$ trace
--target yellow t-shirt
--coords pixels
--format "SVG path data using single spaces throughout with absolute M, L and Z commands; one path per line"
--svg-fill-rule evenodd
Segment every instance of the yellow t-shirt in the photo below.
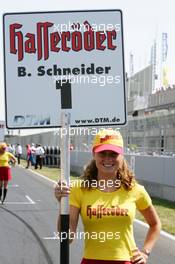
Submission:
M 9 152 L 5 152 L 4 154 L 0 155 L 0 167 L 9 167 L 9 163 L 8 163 L 11 158 L 14 158 L 15 159 L 14 155 Z
M 83 224 L 84 224 L 84 233 L 78 234 L 78 238 L 85 239 L 84 258 L 90 259 L 107 260 L 121 260 L 129 261 L 132 256 L 132 250 L 136 248 L 133 232 L 133 220 L 134 222 L 136 208 L 140 210 L 144 210 L 150 206 L 152 202 L 150 197 L 142 185 L 136 184 L 134 188 L 130 191 L 125 190 L 123 187 L 113 192 L 104 192 L 94 188 L 91 190 L 80 188 L 80 184 L 74 184 L 71 189 L 70 200 L 70 205 L 80 208 L 80 212 Z

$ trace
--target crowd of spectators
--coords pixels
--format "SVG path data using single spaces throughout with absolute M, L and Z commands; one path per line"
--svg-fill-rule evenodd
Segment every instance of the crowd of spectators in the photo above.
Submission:
M 26 150 L 23 150 L 22 145 L 18 143 L 16 144 L 7 144 L 6 151 L 12 153 L 17 159 L 18 164 L 20 164 L 21 159 L 22 155 L 26 156 L 27 163 L 26 165 L 26 169 L 30 167 L 30 166 L 34 166 L 36 170 L 37 169 L 39 168 L 42 169 L 43 164 L 43 160 L 45 153 L 45 151 L 43 147 L 39 143 L 37 144 L 32 143 L 31 145 L 29 144 L 26 145 Z

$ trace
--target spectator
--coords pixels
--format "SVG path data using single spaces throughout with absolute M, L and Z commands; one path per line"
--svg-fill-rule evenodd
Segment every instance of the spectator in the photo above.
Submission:
M 35 165 L 34 158 L 34 147 L 32 151 L 30 144 L 28 144 L 26 145 L 27 157 L 27 162 L 26 169 L 28 169 L 31 164 L 32 166 Z
M 19 165 L 20 163 L 22 152 L 22 146 L 18 143 L 16 147 L 16 155 L 18 163 Z
M 37 144 L 36 147 L 35 155 L 36 157 L 35 169 L 39 168 L 38 167 L 39 164 L 40 169 L 42 169 L 43 163 L 43 159 L 45 152 L 43 147 L 39 144 Z
M 7 144 L 6 147 L 6 151 L 10 153 L 14 154 L 14 150 L 11 144 Z
M 36 158 L 35 154 L 36 150 L 36 147 L 34 143 L 31 144 L 31 148 L 32 162 L 33 167 L 34 166 L 36 162 Z

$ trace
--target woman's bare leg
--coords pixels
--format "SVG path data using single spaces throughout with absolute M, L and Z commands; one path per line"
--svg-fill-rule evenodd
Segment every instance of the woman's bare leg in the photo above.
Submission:
M 4 185 L 3 196 L 2 205 L 4 202 L 7 194 L 8 188 L 7 189 L 8 186 L 8 181 L 4 181 Z

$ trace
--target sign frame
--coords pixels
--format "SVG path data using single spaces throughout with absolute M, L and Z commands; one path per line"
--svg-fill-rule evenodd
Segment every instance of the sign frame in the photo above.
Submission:
M 60 11 L 52 11 L 34 12 L 30 12 L 8 13 L 3 14 L 3 32 L 4 54 L 4 74 L 5 96 L 5 103 L 6 125 L 8 129 L 24 129 L 53 128 L 57 128 L 61 127 L 61 121 L 57 124 L 50 123 L 49 125 L 45 124 L 40 125 L 44 120 L 46 124 L 47 119 L 41 120 L 39 124 L 35 125 L 31 124 L 32 125 L 18 125 L 16 126 L 11 124 L 8 112 L 9 112 L 8 96 L 7 87 L 8 86 L 7 81 L 7 71 L 6 45 L 6 41 L 5 20 L 7 16 L 25 15 L 54 14 L 66 14 L 71 13 L 73 14 L 78 13 L 85 14 L 89 13 L 112 12 L 120 12 L 121 22 L 120 26 L 121 34 L 120 40 L 121 42 L 121 54 L 120 54 L 122 62 L 122 82 L 123 96 L 122 100 L 123 108 L 123 119 L 121 122 L 119 117 L 118 119 L 114 115 L 114 119 L 106 117 L 97 117 L 93 119 L 87 118 L 77 118 L 81 122 L 75 124 L 75 122 L 70 124 L 70 127 L 88 127 L 115 126 L 119 126 L 126 125 L 127 121 L 126 100 L 126 91 L 125 76 L 124 53 L 123 19 L 122 11 L 119 9 L 107 9 L 103 10 L 82 10 Z M 93 121 L 89 123 L 81 123 L 82 119 Z M 73 116 L 70 107 L 73 108 L 69 102 L 69 113 Z M 58 107 L 58 114 L 55 113 L 56 116 L 61 116 Z M 31 116 L 26 113 L 26 117 Z M 91 103 L 89 100 L 89 106 Z M 56 88 L 61 90 L 61 88 Z M 110 105 L 110 102 L 107 104 Z M 87 111 L 90 109 L 86 110 Z

